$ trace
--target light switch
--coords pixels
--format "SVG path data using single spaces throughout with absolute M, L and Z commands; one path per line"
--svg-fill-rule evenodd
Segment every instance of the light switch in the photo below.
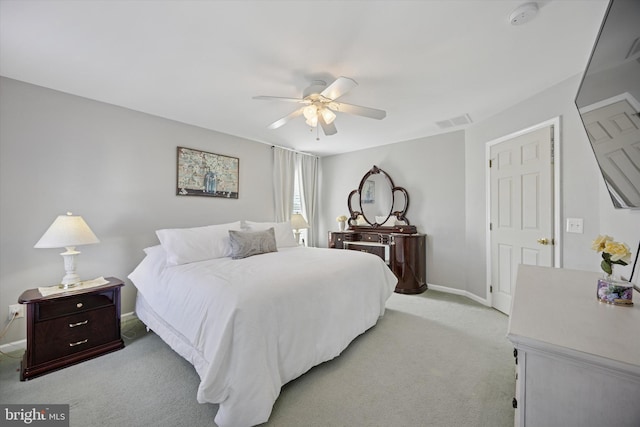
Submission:
M 567 218 L 567 222 L 566 231 L 569 233 L 583 233 L 583 219 L 581 218 Z

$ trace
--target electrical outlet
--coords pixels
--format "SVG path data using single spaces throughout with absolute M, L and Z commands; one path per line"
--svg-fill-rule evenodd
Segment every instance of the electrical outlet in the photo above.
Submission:
M 9 305 L 9 319 L 13 319 L 16 314 L 15 318 L 20 318 L 24 317 L 25 313 L 24 312 L 24 305 L 22 304 L 12 304 L 14 305 Z

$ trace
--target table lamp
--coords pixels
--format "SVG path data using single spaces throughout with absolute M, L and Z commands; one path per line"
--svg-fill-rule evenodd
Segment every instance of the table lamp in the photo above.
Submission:
M 309 228 L 309 225 L 304 217 L 300 214 L 293 214 L 291 218 L 291 223 L 293 230 L 294 228 L 294 233 L 296 241 L 300 244 L 300 230 Z
M 81 216 L 74 216 L 70 211 L 67 214 L 58 216 L 33 248 L 60 248 L 64 247 L 66 251 L 62 253 L 66 273 L 61 282 L 62 288 L 67 289 L 77 284 L 81 281 L 79 276 L 76 272 L 76 256 L 81 253 L 75 250 L 76 246 L 96 243 L 100 242 L 96 236 L 86 223 Z

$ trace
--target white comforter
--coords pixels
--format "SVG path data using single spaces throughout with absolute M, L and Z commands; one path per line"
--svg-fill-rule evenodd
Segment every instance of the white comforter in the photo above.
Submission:
M 129 277 L 137 287 L 145 302 L 168 326 L 156 323 L 159 335 L 196 368 L 201 380 L 197 395 L 198 402 L 219 403 L 219 408 L 215 420 L 219 426 L 248 426 L 266 422 L 283 385 L 304 373 L 314 366 L 338 356 L 353 339 L 374 325 L 384 313 L 386 302 L 398 280 L 379 257 L 355 251 L 311 248 L 285 248 L 275 252 L 237 260 L 222 258 L 169 267 L 164 266 L 160 246 L 154 248 Z

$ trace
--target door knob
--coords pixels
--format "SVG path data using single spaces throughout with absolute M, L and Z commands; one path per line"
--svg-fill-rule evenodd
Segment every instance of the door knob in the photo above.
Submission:
M 537 239 L 537 241 L 538 243 L 543 245 L 547 245 L 549 244 L 549 240 L 546 238 L 539 238 L 541 239 Z

